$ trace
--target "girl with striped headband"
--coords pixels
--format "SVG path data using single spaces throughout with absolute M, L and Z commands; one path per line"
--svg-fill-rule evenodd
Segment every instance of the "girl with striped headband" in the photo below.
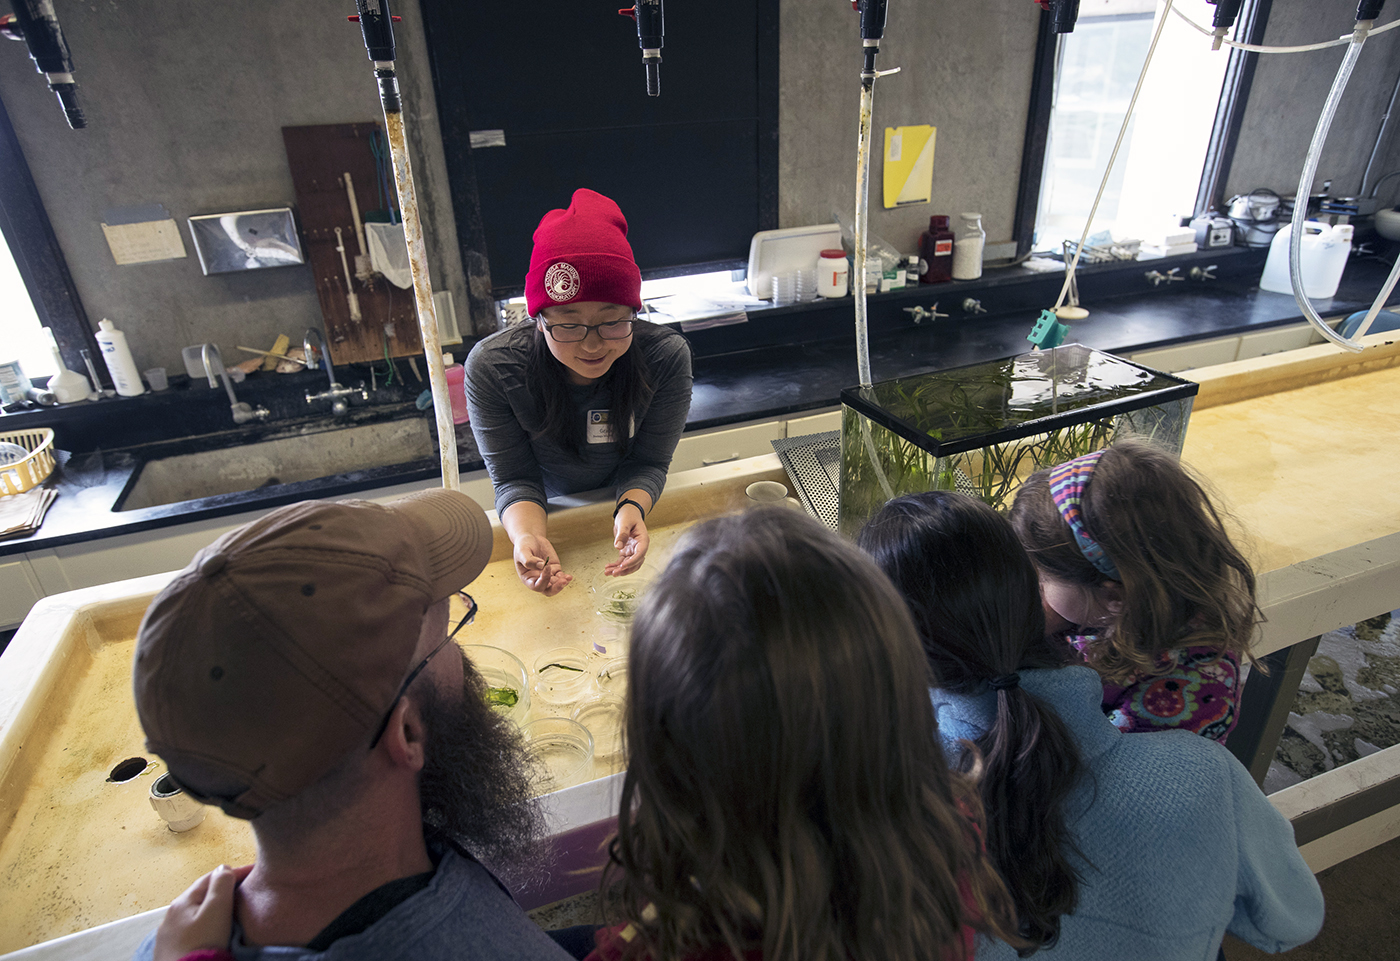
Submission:
M 1258 614 L 1253 569 L 1231 540 L 1205 489 L 1169 454 L 1144 442 L 1126 441 L 1032 475 L 1018 493 L 1009 518 L 1038 570 L 1049 632 L 1063 637 L 1104 680 L 1103 710 L 1120 730 L 1131 732 L 1184 728 L 1222 742 L 1237 723 L 1241 660 L 1246 657 Z

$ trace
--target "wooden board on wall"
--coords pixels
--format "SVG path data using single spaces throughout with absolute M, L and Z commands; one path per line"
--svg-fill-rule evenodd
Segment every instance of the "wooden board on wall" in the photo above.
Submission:
M 389 356 L 415 356 L 423 351 L 412 290 L 399 289 L 377 275 L 367 283 L 355 277 L 354 257 L 360 250 L 343 174 L 350 174 L 361 215 L 384 208 L 370 135 L 381 130 L 377 122 L 366 123 L 283 127 L 282 131 L 294 185 L 307 260 L 312 267 L 332 361 L 336 364 L 371 362 L 385 357 L 386 343 Z M 352 286 L 359 300 L 361 320 L 352 322 L 346 288 L 347 276 L 337 249 L 336 227 L 340 227 Z

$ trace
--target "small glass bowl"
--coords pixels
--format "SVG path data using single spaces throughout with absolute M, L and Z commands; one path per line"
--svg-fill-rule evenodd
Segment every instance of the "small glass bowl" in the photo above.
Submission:
M 542 794 L 584 782 L 590 773 L 594 754 L 594 743 L 592 735 L 584 725 L 566 717 L 547 717 L 534 720 L 524 725 L 522 731 L 529 752 L 543 774 Z
M 623 621 L 604 617 L 597 622 L 591 645 L 593 652 L 599 656 L 608 659 L 626 655 L 630 638 L 629 624 Z
M 604 662 L 596 672 L 597 684 L 599 688 L 604 694 L 616 696 L 621 698 L 626 696 L 628 663 L 626 656 L 612 658 Z
M 556 708 L 574 705 L 591 691 L 594 676 L 593 667 L 584 651 L 572 648 L 557 648 L 539 655 L 534 662 L 534 693 L 538 703 Z M 557 713 L 569 713 L 565 710 Z
M 654 578 L 645 569 L 628 575 L 612 576 L 602 573 L 594 578 L 591 589 L 594 595 L 595 611 L 603 617 L 620 622 L 630 622 L 644 596 L 650 588 Z
M 604 693 L 591 698 L 579 706 L 572 715 L 572 719 L 588 729 L 594 741 L 594 757 L 600 761 L 610 762 L 621 754 L 623 746 L 624 702 L 622 698 L 612 694 Z
M 520 724 L 530 709 L 530 693 L 527 673 L 523 663 L 511 653 L 499 648 L 483 645 L 462 645 L 462 649 L 486 684 L 488 702 L 499 713 Z

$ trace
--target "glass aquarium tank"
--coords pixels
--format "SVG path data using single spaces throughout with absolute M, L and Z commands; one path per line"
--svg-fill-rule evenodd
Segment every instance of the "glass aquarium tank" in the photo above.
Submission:
M 1033 472 L 1104 447 L 1123 437 L 1143 438 L 1179 456 L 1198 385 L 1078 344 L 1070 344 L 1000 360 L 904 377 L 842 391 L 839 531 L 850 537 L 889 500 L 903 494 L 934 490 L 955 490 L 978 497 L 1000 511 L 1008 509 L 1020 484 Z

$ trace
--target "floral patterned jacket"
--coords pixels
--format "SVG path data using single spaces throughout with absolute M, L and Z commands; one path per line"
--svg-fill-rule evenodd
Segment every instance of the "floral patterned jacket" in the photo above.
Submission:
M 1240 664 L 1237 655 L 1201 645 L 1167 651 L 1159 656 L 1160 672 L 1140 677 L 1124 687 L 1105 681 L 1102 709 L 1115 727 L 1126 733 L 1151 732 L 1181 728 L 1224 743 L 1238 720 Z M 1070 636 L 1067 641 L 1082 654 L 1092 637 Z

